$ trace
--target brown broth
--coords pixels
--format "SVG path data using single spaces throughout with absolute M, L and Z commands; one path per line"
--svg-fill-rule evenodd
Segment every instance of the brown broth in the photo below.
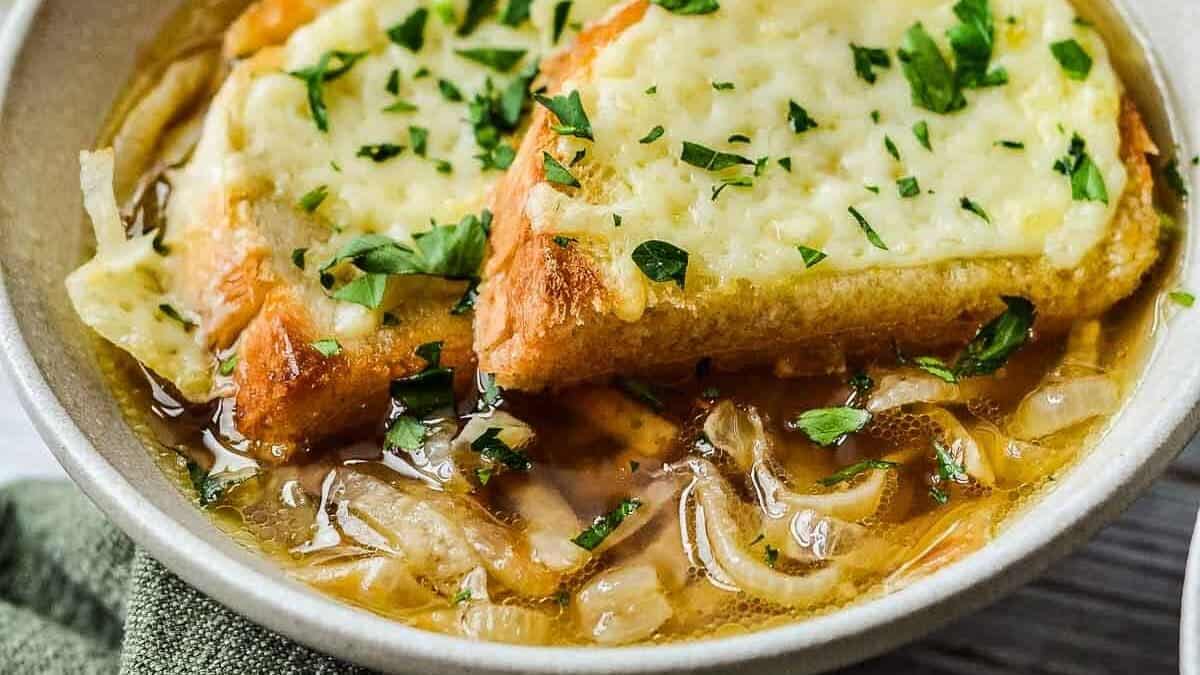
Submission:
M 874 514 L 860 523 L 876 549 L 865 568 L 846 573 L 841 585 L 814 604 L 791 608 L 725 588 L 704 563 L 702 547 L 697 545 L 697 507 L 685 489 L 635 535 L 576 569 L 562 574 L 545 594 L 521 595 L 490 583 L 491 603 L 534 610 L 551 625 L 541 643 L 592 644 L 578 620 L 575 594 L 597 574 L 642 560 L 664 545 L 682 574 L 667 594 L 673 617 L 637 641 L 658 643 L 734 634 L 799 620 L 884 593 L 966 556 L 992 537 L 1010 515 L 1046 490 L 1103 432 L 1109 420 L 1098 418 L 1038 442 L 1055 461 L 1039 479 L 988 489 L 975 484 L 949 486 L 947 505 L 930 498 L 930 484 L 938 469 L 931 441 L 941 433 L 929 416 L 902 411 L 878 415 L 866 429 L 832 449 L 819 447 L 785 423 L 807 409 L 843 405 L 853 396 L 846 375 L 782 379 L 765 370 L 734 375 L 685 373 L 644 382 L 662 405 L 659 410 L 614 386 L 602 394 L 634 411 L 617 421 L 588 414 L 577 402 L 597 391 L 570 390 L 544 395 L 508 394 L 503 409 L 534 427 L 537 439 L 527 450 L 537 469 L 528 475 L 501 473 L 466 496 L 404 476 L 408 459 L 380 451 L 382 424 L 362 439 L 345 439 L 301 452 L 283 466 L 260 461 L 263 451 L 237 436 L 228 403 L 188 407 L 126 355 L 106 345 L 98 350 L 123 411 L 162 465 L 190 494 L 189 467 L 260 467 L 255 476 L 230 488 L 209 510 L 217 523 L 244 544 L 259 550 L 302 579 L 320 567 L 329 550 L 302 552 L 320 534 L 322 513 L 338 525 L 344 551 L 331 565 L 387 558 L 378 548 L 345 543 L 354 539 L 325 495 L 325 477 L 334 469 L 371 477 L 395 492 L 396 501 L 411 496 L 454 514 L 498 526 L 519 556 L 530 556 L 528 536 L 540 523 L 519 513 L 510 493 L 522 485 L 548 490 L 564 499 L 583 525 L 646 488 L 665 466 L 702 455 L 711 457 L 745 507 L 738 507 L 739 542 L 764 559 L 770 554 L 756 536 L 755 486 L 734 462 L 704 444 L 701 432 L 706 415 L 720 399 L 757 409 L 773 442 L 771 466 L 788 488 L 802 494 L 828 492 L 817 481 L 861 460 L 905 456 Z M 1137 294 L 1102 317 L 1101 366 L 1127 395 L 1135 384 L 1165 311 L 1159 299 L 1175 273 L 1175 241 L 1152 277 Z M 452 592 L 426 579 L 416 579 L 426 594 L 403 593 L 360 576 L 325 581 L 317 586 L 346 602 L 413 625 L 451 632 L 459 631 L 472 600 L 456 604 Z M 952 409 L 961 421 L 1004 425 L 1020 402 L 1058 365 L 1066 344 L 1063 336 L 1043 336 L 1017 354 L 982 395 Z M 180 50 L 168 48 L 203 25 L 210 41 L 246 2 L 208 0 L 189 4 L 148 53 L 143 69 L 113 113 L 109 138 L 130 106 Z M 1166 137 L 1166 117 L 1156 92 L 1145 90 L 1144 64 L 1131 55 L 1142 53 L 1099 3 L 1087 3 L 1080 11 L 1104 30 L 1121 72 L 1160 139 Z M 655 449 L 631 446 L 627 438 L 664 424 L 675 426 L 670 441 Z M 778 560 L 777 571 L 804 575 L 831 564 Z M 893 372 L 898 365 L 892 361 L 854 364 L 850 371 Z M 459 401 L 460 413 L 472 412 L 474 401 Z

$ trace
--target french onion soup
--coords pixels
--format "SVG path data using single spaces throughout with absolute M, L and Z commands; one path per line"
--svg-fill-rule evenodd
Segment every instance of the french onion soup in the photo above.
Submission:
M 892 2 L 729 0 L 213 0 L 190 3 L 166 29 L 98 150 L 82 153 L 83 198 L 97 237 L 96 255 L 66 280 L 78 316 L 116 349 L 98 350 L 123 408 L 164 467 L 234 537 L 276 559 L 292 576 L 342 600 L 417 627 L 483 640 L 538 645 L 626 645 L 722 636 L 792 622 L 901 588 L 978 550 L 1098 438 L 1137 379 L 1146 342 L 1160 319 L 1195 302 L 1168 280 L 1177 235 L 1170 201 L 1186 192 L 1175 161 L 1161 155 L 1110 60 L 1102 31 L 1067 0 L 899 0 Z

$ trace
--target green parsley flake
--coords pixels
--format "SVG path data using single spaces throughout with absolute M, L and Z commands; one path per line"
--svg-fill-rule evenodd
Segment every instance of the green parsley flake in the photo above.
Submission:
M 871 226 L 864 216 L 854 207 L 849 207 L 848 211 L 862 230 L 871 244 L 877 248 L 885 251 L 889 250 L 887 246 Z
M 918 179 L 910 176 L 899 179 L 897 182 L 898 191 L 901 198 L 913 198 L 920 194 L 920 189 Z
M 732 134 L 727 140 L 727 142 L 732 144 L 737 143 L 742 143 L 747 144 L 753 142 L 749 136 L 742 134 Z
M 417 126 L 410 126 L 409 129 L 410 140 L 414 153 L 421 157 L 425 157 L 427 153 L 428 133 L 428 129 Z
M 653 4 L 660 6 L 669 11 L 676 14 L 687 15 L 698 15 L 716 12 L 720 7 L 718 0 L 652 0 Z
M 642 502 L 634 497 L 623 500 L 613 511 L 596 519 L 592 526 L 582 532 L 571 541 L 579 547 L 592 552 L 623 522 L 632 515 L 642 506 Z
M 657 125 L 646 134 L 643 138 L 639 139 L 639 143 L 644 144 L 652 143 L 660 138 L 664 135 L 665 131 L 664 127 L 660 125 Z
M 1196 299 L 1192 293 L 1182 290 L 1177 290 L 1168 293 L 1168 297 L 1177 304 L 1186 308 L 1191 308 L 1194 306 Z
M 994 146 L 1015 150 L 1025 150 L 1025 145 L 1023 142 L 1010 140 L 1000 140 L 995 142 Z
M 555 4 L 553 14 L 552 44 L 557 44 L 566 26 L 572 5 L 571 0 L 563 0 Z
M 190 332 L 196 328 L 197 324 L 189 319 L 183 316 L 176 308 L 169 304 L 164 303 L 157 306 L 160 312 L 170 319 L 180 324 L 186 332 Z
M 656 240 L 650 240 L 640 244 L 633 250 L 632 257 L 633 261 L 648 279 L 655 282 L 664 282 L 673 281 L 683 290 L 685 283 L 689 257 L 687 252 L 669 243 Z
M 398 100 L 382 109 L 383 112 L 388 113 L 408 113 L 415 112 L 419 109 L 417 105 L 405 100 Z
M 462 102 L 464 98 L 460 90 L 450 81 L 440 78 L 437 82 L 438 89 L 444 99 L 450 102 Z
M 402 46 L 415 53 L 421 50 L 424 44 L 424 32 L 428 16 L 428 10 L 422 6 L 415 10 L 402 22 L 388 29 L 387 33 L 389 40 L 398 45 Z M 394 95 L 398 92 L 389 88 L 389 92 Z M 398 80 L 398 73 L 393 71 L 396 75 Z
M 756 162 L 743 156 L 729 153 L 719 152 L 699 144 L 684 141 L 681 156 L 681 160 L 694 166 L 711 171 L 720 171 L 734 166 L 743 165 L 754 166 Z
M 507 72 L 523 59 L 526 53 L 526 49 L 517 49 L 486 47 L 463 49 L 454 50 L 457 55 L 485 66 L 499 72 Z
M 875 470 L 894 470 L 901 466 L 895 462 L 873 459 L 869 459 L 846 467 L 827 477 L 818 481 L 822 486 L 830 487 L 850 481 L 864 473 Z
M 291 254 L 291 259 L 295 267 L 301 270 L 304 270 L 306 266 L 305 258 L 309 248 L 295 248 Z
M 397 69 L 392 69 L 385 86 L 385 90 L 390 94 L 394 96 L 399 94 L 401 84 L 400 75 L 400 71 Z
M 511 447 L 498 437 L 503 429 L 495 428 L 490 428 L 471 443 L 471 449 L 490 461 L 515 471 L 528 472 L 532 470 L 534 464 L 527 454 Z
M 543 167 L 546 179 L 549 182 L 570 187 L 581 187 L 579 181 L 561 164 L 552 156 L 547 152 L 543 151 Z
M 1081 81 L 1086 80 L 1093 65 L 1093 60 L 1078 42 L 1072 39 L 1052 43 L 1050 47 L 1052 53 L 1070 79 Z
M 792 161 L 790 157 L 785 157 L 778 160 L 779 166 L 783 168 L 788 172 L 792 172 Z
M 961 208 L 976 215 L 988 223 L 992 223 L 990 217 L 983 207 L 973 201 L 967 197 L 962 197 L 960 204 Z
M 218 368 L 219 374 L 223 376 L 229 376 L 233 374 L 239 361 L 239 357 L 236 353 L 226 359 L 221 361 Z
M 794 100 L 790 100 L 787 119 L 794 133 L 799 134 L 818 127 L 818 123 L 810 116 L 806 109 L 799 105 Z
M 932 147 L 929 134 L 929 130 L 927 122 L 923 120 L 916 123 L 913 127 L 913 132 L 919 143 L 927 150 L 932 151 Z
M 797 248 L 800 253 L 806 269 L 812 268 L 827 258 L 827 254 L 823 251 L 798 244 Z
M 735 89 L 735 84 L 732 82 L 717 82 L 715 81 L 711 83 L 712 88 L 717 91 L 731 91 Z
M 321 185 L 302 196 L 298 203 L 300 208 L 309 213 L 315 212 L 328 197 L 328 186 Z
M 290 72 L 290 75 L 306 83 L 308 101 L 311 115 L 319 131 L 323 133 L 328 132 L 329 127 L 328 112 L 324 97 L 324 85 L 343 76 L 359 61 L 366 56 L 367 52 L 349 52 L 336 50 L 324 53 L 316 65 Z
M 910 85 L 913 104 L 939 114 L 948 114 L 965 108 L 967 103 L 952 71 L 938 47 L 921 23 L 917 23 L 905 33 L 899 55 L 903 72 Z
M 406 147 L 389 143 L 380 143 L 382 144 L 367 145 L 361 146 L 356 154 L 356 157 L 367 158 L 377 163 L 381 163 L 400 155 Z
M 849 407 L 837 407 L 810 410 L 803 413 L 787 424 L 789 429 L 801 431 L 811 440 L 821 446 L 828 447 L 838 444 L 845 436 L 862 430 L 872 419 L 871 413 L 865 409 Z
M 1027 343 L 1032 338 L 1032 328 L 1036 318 L 1035 306 L 1025 298 L 1006 296 L 1001 298 L 1007 307 L 1003 313 L 981 328 L 957 360 L 953 372 L 960 378 L 991 374 L 1002 368 L 1011 355 Z
M 892 139 L 887 135 L 885 135 L 884 140 L 885 150 L 896 160 L 901 162 L 901 156 L 897 147 Z
M 556 96 L 552 98 L 539 94 L 534 95 L 534 99 L 553 113 L 560 123 L 551 128 L 560 135 L 567 135 L 589 140 L 594 140 L 591 124 L 582 104 L 579 92 L 576 90 L 565 96 Z
M 533 0 L 510 0 L 507 5 L 499 20 L 505 25 L 512 27 L 517 27 L 531 18 L 531 7 Z
M 1166 183 L 1181 199 L 1187 199 L 1189 195 L 1189 190 L 1187 182 L 1179 166 L 1178 158 L 1172 158 L 1163 168 L 1163 176 Z
M 326 338 L 312 342 L 311 346 L 323 356 L 329 358 L 337 355 L 342 352 L 342 347 L 336 339 L 332 338 Z
M 875 83 L 878 78 L 873 68 L 891 68 L 891 60 L 886 49 L 864 47 L 851 43 L 851 47 L 855 71 L 859 78 L 871 84 Z
M 1074 133 L 1067 155 L 1056 161 L 1053 170 L 1068 177 L 1072 188 L 1072 198 L 1077 201 L 1097 201 L 1107 204 L 1109 198 L 1103 176 L 1098 167 L 1086 153 L 1085 139 Z

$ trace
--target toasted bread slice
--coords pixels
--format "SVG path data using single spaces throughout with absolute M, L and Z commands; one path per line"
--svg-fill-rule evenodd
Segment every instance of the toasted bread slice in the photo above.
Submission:
M 255 53 L 235 65 L 210 106 L 199 145 L 188 165 L 173 175 L 166 239 L 169 283 L 181 309 L 196 320 L 196 334 L 226 364 L 236 363 L 229 375 L 217 375 L 213 394 L 235 398 L 237 431 L 262 445 L 266 457 L 283 458 L 296 449 L 381 420 L 387 406 L 389 381 L 424 370 L 426 362 L 415 353 L 423 343 L 442 342 L 441 364 L 456 370 L 461 393 L 473 383 L 472 321 L 469 313 L 453 312 L 469 285 L 464 279 L 395 274 L 388 279 L 382 301 L 371 307 L 336 298 L 338 290 L 365 275 L 348 263 L 323 269 L 346 245 L 365 236 L 385 236 L 400 246 L 410 246 L 435 223 L 452 224 L 483 209 L 486 193 L 502 173 L 482 165 L 467 108 L 472 95 L 520 78 L 515 65 L 502 75 L 458 53 L 467 48 L 495 45 L 525 49 L 524 65 L 549 43 L 551 9 L 547 0 L 534 3 L 533 17 L 517 29 L 489 20 L 464 37 L 434 17 L 423 24 L 423 46 L 401 45 L 388 32 L 422 10 L 416 0 L 261 0 L 230 31 L 226 45 L 230 54 Z M 322 82 L 327 129 L 319 129 L 303 79 L 291 73 L 311 68 L 332 53 L 341 53 L 329 68 L 345 71 Z M 575 8 L 582 20 L 602 10 L 600 0 Z M 386 148 L 386 154 L 371 156 L 367 147 Z M 452 97 L 440 77 L 459 91 Z
M 1053 330 L 1077 318 L 1098 315 L 1135 290 L 1158 256 L 1159 219 L 1152 202 L 1153 180 L 1145 155 L 1157 152 L 1132 102 L 1122 99 L 1097 37 L 1089 46 L 1098 61 L 1087 85 L 1051 79 L 1057 96 L 1069 98 L 1079 85 L 1117 92 L 1108 108 L 1112 137 L 1107 175 L 1112 186 L 1124 167 L 1123 187 L 1098 225 L 1097 241 L 1066 264 L 1047 255 L 987 251 L 988 239 L 977 254 L 947 254 L 908 262 L 902 250 L 860 253 L 880 262 L 829 266 L 832 259 L 809 271 L 796 255 L 793 271 L 774 275 L 717 273 L 693 252 L 685 286 L 651 281 L 626 275 L 628 250 L 612 243 L 619 237 L 631 242 L 672 231 L 670 223 L 609 222 L 609 236 L 594 222 L 573 229 L 562 215 L 576 202 L 601 213 L 621 213 L 613 196 L 633 180 L 612 156 L 643 152 L 636 137 L 602 138 L 625 122 L 598 118 L 615 109 L 628 117 L 636 108 L 618 87 L 639 93 L 655 81 L 637 80 L 640 65 L 657 68 L 659 86 L 645 93 L 663 124 L 721 125 L 718 102 L 705 106 L 696 84 L 661 85 L 672 77 L 662 61 L 646 65 L 625 52 L 604 64 L 613 89 L 592 86 L 598 62 L 629 33 L 648 61 L 666 54 L 682 60 L 701 59 L 703 32 L 690 33 L 692 48 L 672 44 L 661 29 L 664 21 L 723 21 L 722 11 L 750 11 L 727 4 L 710 17 L 673 16 L 643 0 L 633 0 L 584 32 L 573 51 L 548 66 L 552 94 L 578 90 L 596 128 L 595 148 L 555 133 L 556 117 L 543 108 L 537 112 L 514 165 L 494 193 L 495 226 L 476 321 L 475 345 L 480 368 L 509 388 L 534 389 L 697 362 L 703 356 L 742 365 L 786 356 L 793 371 L 808 357 L 814 369 L 835 368 L 845 355 L 869 352 L 893 341 L 926 349 L 962 340 L 1002 308 L 1000 296 L 1024 296 L 1037 306 L 1040 330 Z M 900 74 L 881 70 L 876 87 L 854 85 L 874 96 L 896 87 L 905 97 L 882 116 L 919 115 L 934 129 L 955 122 L 930 112 L 909 110 L 908 91 Z M 1073 202 L 1068 179 L 1053 172 L 1048 162 L 1035 177 L 1011 182 L 1032 193 L 1065 190 L 1065 208 L 1100 208 L 1099 202 Z M 579 146 L 588 149 L 587 158 L 571 169 L 583 184 L 579 189 L 546 183 L 546 155 L 566 166 Z M 715 172 L 713 201 L 737 195 L 750 219 L 770 186 L 716 192 L 717 180 L 737 174 Z M 679 161 L 674 138 L 671 158 L 637 156 L 629 161 L 704 176 Z M 679 229 L 700 228 L 692 213 L 707 208 L 707 190 L 673 216 Z M 1013 55 L 1041 67 L 1057 67 L 1042 44 Z M 783 17 L 751 24 L 751 29 L 799 37 Z M 893 132 L 905 155 L 925 161 L 906 124 L 904 138 Z M 975 224 L 1005 233 L 1007 206 Z M 1023 2 L 1049 14 L 1070 16 L 1067 2 Z M 1001 93 L 968 91 L 967 117 L 984 98 Z M 794 135 L 797 143 L 820 143 L 820 127 Z M 1019 44 L 1032 38 L 1024 33 L 1004 36 L 997 44 Z M 656 38 L 637 31 L 653 12 Z M 756 63 L 740 63 L 734 70 L 754 80 Z M 850 125 L 850 120 L 832 120 L 816 112 L 820 126 Z M 793 173 L 772 180 L 792 180 L 811 166 L 797 163 Z M 760 103 L 740 88 L 744 110 Z M 717 223 L 708 235 L 720 244 L 725 233 Z M 630 312 L 630 297 L 641 295 L 643 305 Z M 903 238 L 903 221 L 888 231 Z M 790 251 L 805 240 L 779 243 Z M 611 161 L 588 167 L 597 155 Z M 811 96 L 805 103 L 815 107 L 824 102 Z M 729 234 L 730 247 L 746 242 Z M 846 35 L 838 35 L 838 49 L 845 49 Z M 1049 228 L 1066 227 L 1062 215 Z M 745 44 L 754 44 L 759 35 L 745 35 Z M 562 198 L 545 198 L 551 186 Z M 1021 79 L 1010 87 L 1034 87 Z M 953 182 L 953 166 L 941 176 Z M 924 17 L 908 15 L 905 26 Z M 778 129 L 762 133 L 779 140 Z M 899 179 L 902 166 L 888 168 Z M 656 198 L 652 184 L 643 191 Z

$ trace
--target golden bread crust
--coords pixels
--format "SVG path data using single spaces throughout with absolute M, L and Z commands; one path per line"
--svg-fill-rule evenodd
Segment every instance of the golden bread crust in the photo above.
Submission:
M 1126 99 L 1121 109 L 1122 154 L 1129 176 L 1107 239 L 1073 269 L 1056 269 L 1040 258 L 960 260 L 913 268 L 868 270 L 693 292 L 653 305 L 637 322 L 624 322 L 611 309 L 615 303 L 592 259 L 576 247 L 555 246 L 552 235 L 534 233 L 524 207 L 530 190 L 544 179 L 541 156 L 557 142 L 547 110 L 538 108 L 514 165 L 496 189 L 492 205 L 495 216 L 491 253 L 477 310 L 475 346 L 481 370 L 495 374 L 502 387 L 533 390 L 594 379 L 616 373 L 633 373 L 692 363 L 706 356 L 744 364 L 815 350 L 826 363 L 831 349 L 850 355 L 871 352 L 891 341 L 928 348 L 964 340 L 980 322 L 1001 311 L 1001 295 L 1020 295 L 1032 300 L 1039 310 L 1039 331 L 1057 330 L 1078 318 L 1098 315 L 1135 291 L 1158 256 L 1159 219 L 1152 203 L 1153 181 L 1146 155 L 1157 152 L 1134 105 Z M 579 54 L 554 61 L 550 74 L 550 91 L 567 78 L 584 74 L 596 51 L 643 16 L 647 2 L 635 0 L 581 34 Z

